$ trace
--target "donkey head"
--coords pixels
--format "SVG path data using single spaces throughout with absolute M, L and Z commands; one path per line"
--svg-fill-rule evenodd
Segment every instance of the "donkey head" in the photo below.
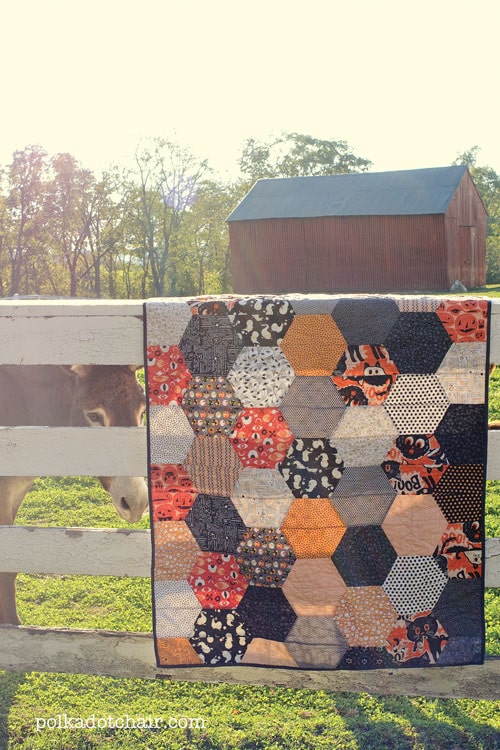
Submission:
M 138 426 L 142 424 L 145 411 L 145 394 L 136 379 L 135 373 L 138 368 L 134 366 L 82 365 L 73 365 L 68 368 L 76 376 L 76 390 L 73 405 L 72 424 L 87 424 L 94 428 L 109 427 Z M 118 515 L 130 523 L 140 520 L 148 504 L 147 485 L 143 477 L 99 477 L 104 488 L 109 492 Z

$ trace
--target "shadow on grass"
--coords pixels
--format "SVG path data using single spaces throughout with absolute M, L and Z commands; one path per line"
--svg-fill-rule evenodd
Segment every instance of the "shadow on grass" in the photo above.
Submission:
M 16 695 L 18 688 L 25 680 L 26 676 L 24 673 L 11 672 L 0 672 L 0 750 L 7 750 L 9 742 L 9 730 L 8 726 L 9 712 L 13 701 Z
M 435 750 L 500 750 L 500 733 L 485 721 L 477 721 L 454 700 L 412 699 L 402 696 L 393 697 L 381 696 L 371 696 L 369 702 L 364 702 L 361 696 L 358 700 L 363 725 L 356 729 L 356 722 L 348 726 L 358 739 L 360 748 L 375 747 L 377 741 L 382 742 L 381 747 L 402 749 L 431 748 Z M 376 726 L 381 725 L 379 730 L 380 738 L 375 735 L 370 725 Z M 399 716 L 401 721 L 401 730 L 394 732 Z M 380 735 L 387 726 L 387 737 Z M 349 717 L 343 716 L 345 721 L 349 723 Z M 387 714 L 387 723 L 382 719 Z M 421 701 L 425 701 L 425 708 Z M 377 704 L 375 708 L 373 701 Z
M 373 701 L 377 702 L 385 699 L 374 696 L 368 696 L 369 700 L 368 705 L 364 696 L 360 694 L 343 693 L 334 695 L 334 702 L 346 728 L 352 733 L 360 750 L 412 750 L 415 746 L 413 732 L 404 720 L 399 726 L 394 720 L 393 712 L 387 711 L 388 717 L 384 718 L 382 711 L 375 717 L 373 709 Z

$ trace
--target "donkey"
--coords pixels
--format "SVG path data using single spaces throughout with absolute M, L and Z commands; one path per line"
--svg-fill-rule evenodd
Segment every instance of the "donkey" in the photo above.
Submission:
M 60 366 L 14 366 L 0 366 L 0 426 L 88 426 L 95 428 L 114 426 L 140 426 L 145 410 L 145 399 L 143 391 L 136 379 L 135 371 L 139 368 L 132 366 L 86 366 L 82 365 Z M 104 488 L 109 492 L 118 515 L 129 523 L 134 523 L 141 518 L 148 504 L 147 485 L 143 477 L 99 477 Z M 35 477 L 0 477 L 0 525 L 13 525 L 19 508 Z M 15 591 L 15 573 L 0 573 L 0 624 L 21 624 L 16 612 Z

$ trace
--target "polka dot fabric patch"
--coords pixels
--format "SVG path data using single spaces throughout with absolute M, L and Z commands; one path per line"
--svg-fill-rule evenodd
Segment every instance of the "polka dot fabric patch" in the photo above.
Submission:
M 195 376 L 187 385 L 181 403 L 183 409 L 193 430 L 197 434 L 208 436 L 218 434 L 229 435 L 243 406 L 235 394 L 231 385 L 224 377 Z
M 236 551 L 236 559 L 243 574 L 250 584 L 273 587 L 282 586 L 291 570 L 296 558 L 286 537 L 281 530 L 270 528 L 248 528 L 245 533 Z
M 346 342 L 331 315 L 321 314 L 319 315 L 297 315 L 286 334 L 281 345 L 283 352 L 291 364 L 296 374 L 304 376 L 326 376 L 332 373 L 346 346 Z
M 257 296 L 223 296 L 152 300 L 144 304 L 149 489 L 150 495 L 154 640 L 158 667 L 203 667 L 240 665 L 298 669 L 351 670 L 457 666 L 481 663 L 484 657 L 483 573 L 489 310 L 487 299 L 422 296 L 296 294 Z
M 449 523 L 470 522 L 477 521 L 482 515 L 484 476 L 484 465 L 450 466 L 445 474 L 439 482 L 435 490 L 434 495 L 436 501 Z
M 436 372 L 448 350 L 452 346 L 452 341 L 436 313 L 401 313 L 385 339 L 382 342 L 401 373 L 427 374 Z

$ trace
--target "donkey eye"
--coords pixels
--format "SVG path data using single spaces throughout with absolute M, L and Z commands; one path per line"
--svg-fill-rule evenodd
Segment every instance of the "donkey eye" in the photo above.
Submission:
M 103 415 L 99 412 L 87 412 L 87 414 L 86 415 L 90 422 L 103 426 L 104 426 L 104 420 Z

